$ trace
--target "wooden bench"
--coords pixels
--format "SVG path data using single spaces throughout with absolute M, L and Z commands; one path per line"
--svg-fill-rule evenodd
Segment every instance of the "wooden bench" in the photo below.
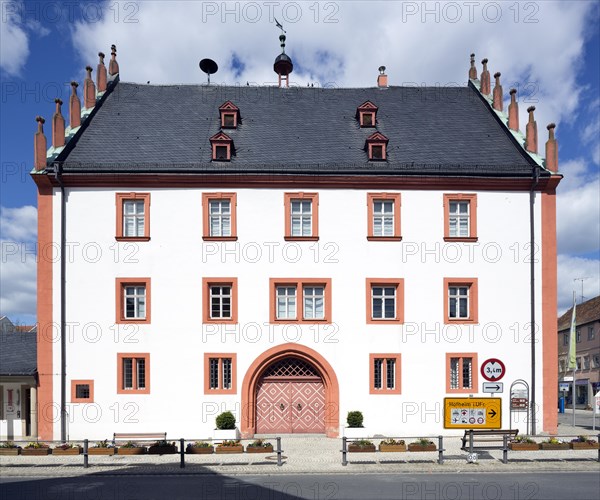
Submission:
M 465 430 L 462 440 L 462 450 L 466 451 L 470 451 L 473 449 L 504 449 L 504 436 L 507 436 L 508 443 L 518 435 L 518 429 L 511 430 L 501 429 L 496 430 L 490 429 L 474 429 L 472 430 Z M 500 443 L 493 446 L 487 443 Z
M 116 442 L 125 440 L 129 441 L 144 440 L 157 440 L 166 441 L 167 432 L 155 432 L 151 433 L 113 433 L 113 445 L 116 446 Z

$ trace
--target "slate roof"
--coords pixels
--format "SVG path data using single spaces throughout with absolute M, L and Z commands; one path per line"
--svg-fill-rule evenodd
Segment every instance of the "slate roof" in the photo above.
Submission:
M 576 322 L 577 326 L 582 325 L 596 321 L 600 321 L 600 296 L 596 297 L 576 306 Z M 572 307 L 558 319 L 558 331 L 568 330 L 570 327 L 572 315 Z
M 186 172 L 195 171 L 218 172 L 317 173 L 458 174 L 494 176 L 530 176 L 535 162 L 525 153 L 472 84 L 461 88 L 413 87 L 319 89 L 315 88 L 231 87 L 196 85 L 148 85 L 118 82 L 96 108 L 91 118 L 55 161 L 63 162 L 63 172 Z M 235 155 L 230 163 L 212 162 L 209 138 L 220 130 L 219 106 L 229 99 L 240 108 L 241 122 L 237 130 L 225 130 L 234 142 Z M 376 130 L 388 137 L 388 162 L 368 162 L 364 140 Z M 378 106 L 377 128 L 360 128 L 356 119 L 356 108 L 367 100 Z
M 4 376 L 9 375 L 34 375 L 37 371 L 37 336 L 36 332 L 11 332 L 9 333 L 0 333 L 0 375 Z

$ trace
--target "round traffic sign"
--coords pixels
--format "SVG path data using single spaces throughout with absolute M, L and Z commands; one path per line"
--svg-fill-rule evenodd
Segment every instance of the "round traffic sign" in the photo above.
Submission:
M 489 381 L 497 381 L 501 379 L 505 375 L 506 371 L 505 365 L 501 360 L 494 358 L 490 358 L 482 363 L 480 371 L 483 378 Z

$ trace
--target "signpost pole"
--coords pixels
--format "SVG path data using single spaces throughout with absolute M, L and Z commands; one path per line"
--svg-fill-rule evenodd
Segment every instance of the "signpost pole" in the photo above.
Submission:
M 576 404 L 576 382 L 575 378 L 576 370 L 576 365 L 573 369 L 572 393 L 572 426 L 575 427 L 576 425 L 576 416 L 575 412 Z

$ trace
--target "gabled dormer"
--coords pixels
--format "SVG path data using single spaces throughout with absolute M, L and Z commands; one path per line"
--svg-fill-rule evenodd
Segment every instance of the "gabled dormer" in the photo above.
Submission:
M 368 154 L 368 159 L 371 161 L 386 161 L 387 157 L 387 145 L 389 141 L 388 138 L 379 132 L 375 132 L 366 139 L 365 148 Z
M 221 131 L 214 135 L 209 139 L 212 149 L 212 161 L 230 161 L 233 151 L 233 140 L 228 135 Z
M 227 101 L 219 107 L 220 116 L 221 124 L 221 128 L 236 129 L 240 120 L 240 115 L 239 108 L 234 104 L 230 101 Z
M 378 107 L 369 101 L 366 101 L 358 107 L 356 113 L 356 117 L 358 120 L 361 128 L 372 127 L 376 127 L 376 116 Z

